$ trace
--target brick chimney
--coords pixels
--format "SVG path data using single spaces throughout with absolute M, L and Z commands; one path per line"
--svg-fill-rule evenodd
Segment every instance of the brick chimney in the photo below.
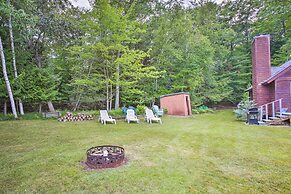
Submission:
M 271 101 L 270 89 L 268 87 L 261 84 L 264 80 L 268 79 L 271 75 L 270 51 L 270 35 L 261 35 L 255 37 L 252 44 L 252 83 L 253 99 L 258 106 L 262 105 Z

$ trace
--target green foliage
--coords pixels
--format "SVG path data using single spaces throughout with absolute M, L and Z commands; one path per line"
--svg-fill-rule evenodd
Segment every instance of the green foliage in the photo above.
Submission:
M 124 115 L 121 108 L 120 108 L 118 109 L 117 109 L 109 111 L 109 113 L 107 113 L 111 116 L 114 116 L 119 117 L 124 116 Z
M 204 105 L 201 106 L 197 108 L 193 109 L 192 110 L 192 114 L 196 114 L 209 113 L 213 113 L 214 112 L 213 109 L 211 109 L 208 107 Z
M 57 79 L 48 69 L 41 69 L 34 67 L 35 68 L 26 69 L 22 71 L 22 72 L 14 82 L 13 84 L 15 87 L 15 96 L 22 97 L 23 100 L 29 102 L 45 102 L 53 100 L 55 100 L 57 95 L 56 87 Z
M 1 75 L 0 80 L 0 92 L 1 90 L 0 95 L 0 99 L 7 99 L 8 97 L 6 86 L 4 79 L 3 77 L 2 79 L 2 75 L 0 72 L 0 77 Z
M 252 101 L 247 99 L 242 101 L 237 105 L 237 109 L 235 110 L 234 111 L 235 115 L 238 120 L 245 120 L 247 119 L 247 115 L 248 111 L 250 108 L 253 108 L 257 105 Z
M 168 109 L 167 108 L 163 108 L 163 111 L 165 115 L 168 113 Z
M 5 115 L 1 113 L 0 116 L 0 121 L 6 121 L 11 120 L 15 120 L 15 118 L 13 114 L 7 114 Z
M 42 114 L 34 112 L 30 113 L 26 113 L 25 115 L 19 115 L 18 119 L 17 120 L 36 120 L 43 119 Z M 13 114 L 9 114 L 5 115 L 4 114 L 0 114 L 0 121 L 13 120 L 15 120 L 14 116 Z
M 280 65 L 290 59 L 291 53 L 290 49 L 291 33 L 291 16 L 290 12 L 291 8 L 291 4 L 289 0 L 284 1 L 280 1 L 264 0 L 261 9 L 258 15 L 258 19 L 256 23 L 254 29 L 256 33 L 260 33 L 271 34 L 271 38 L 272 42 L 271 47 L 272 61 L 272 65 L 276 66 Z
M 108 91 L 106 85 L 113 87 L 119 86 L 121 90 L 120 94 L 122 103 L 143 103 L 147 94 L 144 90 L 142 84 L 146 80 L 156 79 L 160 75 L 153 66 L 146 65 L 142 61 L 149 56 L 147 52 L 134 48 L 136 44 L 140 42 L 139 36 L 145 32 L 141 25 L 135 21 L 128 18 L 130 13 L 123 15 L 123 9 L 114 7 L 106 1 L 98 1 L 90 12 L 83 15 L 80 27 L 85 34 L 81 36 L 81 40 L 78 44 L 70 46 L 67 50 L 69 55 L 69 59 L 73 65 L 72 70 L 73 71 L 72 84 L 73 89 L 71 94 L 73 98 L 77 98 L 92 97 L 92 99 L 103 98 L 108 95 Z
M 280 65 L 290 59 L 291 41 L 290 2 L 266 0 L 262 1 L 244 0 L 225 1 L 220 4 L 210 1 L 192 1 L 193 6 L 185 7 L 181 1 L 134 1 L 130 4 L 126 1 L 112 1 L 104 0 L 96 1 L 90 10 L 82 11 L 73 7 L 70 1 L 23 0 L 10 2 L 10 6 L 4 1 L 0 1 L 0 32 L 3 42 L 7 64 L 12 64 L 12 56 L 7 21 L 10 14 L 12 19 L 17 66 L 19 77 L 14 80 L 14 71 L 12 65 L 7 66 L 9 78 L 12 82 L 16 100 L 20 98 L 25 102 L 44 102 L 49 100 L 70 102 L 76 104 L 76 110 L 81 102 L 95 103 L 100 101 L 114 104 L 116 96 L 119 96 L 120 104 L 149 104 L 158 100 L 159 96 L 164 94 L 184 91 L 190 93 L 192 105 L 196 107 L 206 104 L 215 104 L 226 101 L 236 103 L 243 99 L 243 93 L 251 83 L 251 44 L 253 37 L 259 34 L 271 34 L 272 42 L 271 47 L 272 65 Z M 6 87 L 0 72 L 0 96 L 1 100 L 7 100 Z
M 25 115 L 20 115 L 19 118 L 21 120 L 33 120 L 46 119 L 44 118 L 43 118 L 42 114 L 34 112 L 30 113 L 26 113 Z
M 136 112 L 137 115 L 144 115 L 145 114 L 145 110 L 146 106 L 142 105 L 137 105 Z

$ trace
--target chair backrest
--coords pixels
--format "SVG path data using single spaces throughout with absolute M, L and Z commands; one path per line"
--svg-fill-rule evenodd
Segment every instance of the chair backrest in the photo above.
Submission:
M 100 110 L 100 115 L 101 119 L 109 119 L 109 116 L 107 110 Z
M 152 110 L 147 108 L 146 107 L 146 111 L 145 111 L 147 119 L 148 118 L 155 118 L 155 116 Z
M 159 108 L 157 105 L 153 105 L 153 110 L 155 114 L 159 116 L 163 116 L 164 112 L 163 109 L 159 109 Z
M 157 105 L 153 105 L 153 108 L 155 112 L 158 112 L 159 111 L 159 107 Z
M 134 110 L 130 109 L 127 110 L 126 118 L 129 119 L 137 117 L 136 116 Z

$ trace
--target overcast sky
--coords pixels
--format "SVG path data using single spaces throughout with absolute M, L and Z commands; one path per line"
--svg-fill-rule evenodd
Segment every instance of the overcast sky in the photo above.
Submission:
M 84 8 L 89 8 L 90 6 L 88 0 L 70 0 L 73 4 L 74 6 L 78 6 Z M 220 3 L 224 0 L 214 0 L 218 3 Z M 185 3 L 187 3 L 190 1 L 188 0 L 184 0 Z

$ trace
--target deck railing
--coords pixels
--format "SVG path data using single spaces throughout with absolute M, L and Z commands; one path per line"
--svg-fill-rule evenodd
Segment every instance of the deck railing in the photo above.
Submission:
M 271 108 L 272 112 L 272 117 L 275 117 L 276 113 L 276 110 L 275 103 L 278 103 L 279 105 L 280 116 L 282 116 L 282 98 L 277 100 L 276 100 L 269 103 L 267 103 L 263 105 L 260 106 L 260 116 L 259 120 L 262 121 L 263 119 L 263 114 L 265 109 L 265 119 L 268 120 L 269 118 L 269 105 L 273 106 L 271 107 L 272 109 Z

